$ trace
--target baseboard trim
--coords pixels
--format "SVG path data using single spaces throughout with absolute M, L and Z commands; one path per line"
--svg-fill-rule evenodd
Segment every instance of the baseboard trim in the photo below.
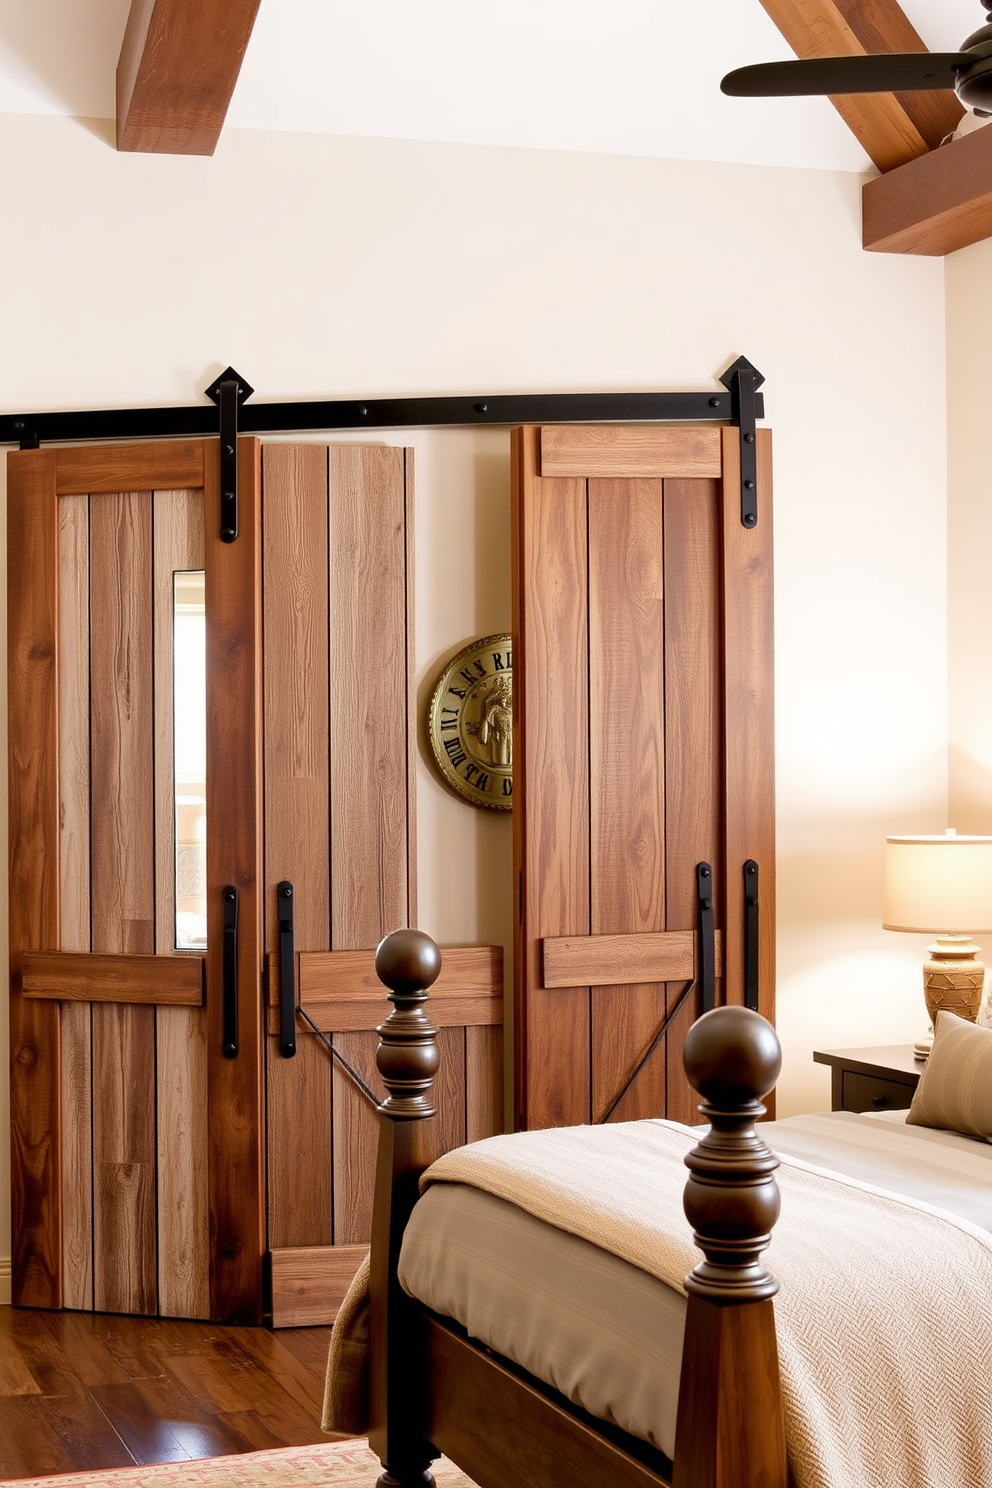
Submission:
M 12 1264 L 10 1258 L 0 1258 L 0 1305 L 10 1305 L 12 1300 Z

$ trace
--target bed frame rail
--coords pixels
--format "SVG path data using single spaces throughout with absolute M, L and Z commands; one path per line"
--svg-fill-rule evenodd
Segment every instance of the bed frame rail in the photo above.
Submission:
M 387 935 L 376 953 L 376 969 L 395 1007 L 379 1029 L 378 1067 L 389 1094 L 382 1103 L 371 1261 L 371 1444 L 385 1466 L 377 1488 L 433 1488 L 430 1463 L 443 1449 L 483 1488 L 505 1488 L 508 1443 L 519 1423 L 527 1451 L 510 1450 L 514 1484 L 522 1488 L 571 1488 L 588 1480 L 576 1474 L 580 1462 L 601 1473 L 606 1464 L 596 1440 L 612 1463 L 607 1480 L 633 1487 L 666 1482 L 556 1406 L 475 1346 L 454 1336 L 402 1293 L 396 1278 L 401 1237 L 418 1193 L 419 1176 L 435 1154 L 430 1143 L 431 1086 L 439 1063 L 434 1031 L 425 1012 L 428 990 L 440 971 L 441 955 L 431 938 L 412 929 Z M 779 1042 L 769 1022 L 744 1007 L 715 1008 L 696 1021 L 685 1042 L 684 1061 L 688 1079 L 704 1100 L 698 1109 L 711 1126 L 688 1156 L 684 1209 L 704 1257 L 685 1280 L 688 1302 L 671 1488 L 788 1488 L 782 1404 L 772 1300 L 778 1284 L 760 1263 L 779 1209 L 775 1158 L 754 1126 L 781 1067 Z M 500 1401 L 496 1415 L 478 1403 Z

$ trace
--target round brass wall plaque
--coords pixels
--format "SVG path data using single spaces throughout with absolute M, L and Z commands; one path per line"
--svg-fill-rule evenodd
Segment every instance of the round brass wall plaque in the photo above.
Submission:
M 433 753 L 445 784 L 474 805 L 497 810 L 512 810 L 512 660 L 511 637 L 504 633 L 478 639 L 459 651 L 438 677 L 430 705 L 428 730 Z

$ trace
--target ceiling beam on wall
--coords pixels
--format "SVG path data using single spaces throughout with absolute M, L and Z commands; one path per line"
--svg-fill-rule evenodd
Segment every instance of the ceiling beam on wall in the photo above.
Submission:
M 216 148 L 261 0 L 132 0 L 117 69 L 117 148 L 123 151 L 211 156 Z
M 987 125 L 867 183 L 863 189 L 863 246 L 866 250 L 940 256 L 992 236 L 992 125 Z
M 760 0 L 763 7 L 799 58 L 814 58 L 872 53 L 927 51 L 927 47 L 911 25 L 896 0 Z M 844 95 L 830 100 L 880 171 L 887 172 L 936 148 L 944 137 L 954 131 L 964 112 L 954 93 L 938 92 Z M 958 40 L 952 37 L 947 44 L 951 50 Z

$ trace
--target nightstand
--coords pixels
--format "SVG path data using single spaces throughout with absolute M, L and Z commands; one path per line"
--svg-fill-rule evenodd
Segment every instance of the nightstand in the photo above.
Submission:
M 912 1044 L 823 1051 L 813 1051 L 814 1062 L 830 1065 L 832 1073 L 832 1109 L 853 1112 L 892 1109 L 905 1109 L 909 1107 L 925 1062 L 914 1057 Z

